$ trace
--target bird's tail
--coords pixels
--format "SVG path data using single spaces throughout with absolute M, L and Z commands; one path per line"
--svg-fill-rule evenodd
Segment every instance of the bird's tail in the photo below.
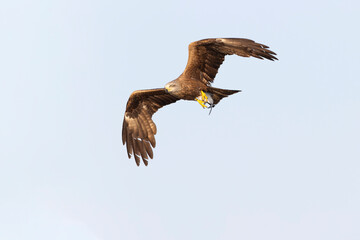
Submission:
M 241 92 L 241 90 L 232 90 L 222 89 L 211 87 L 209 87 L 208 90 L 212 95 L 212 96 L 214 103 L 215 104 L 216 104 L 223 98 L 236 93 Z

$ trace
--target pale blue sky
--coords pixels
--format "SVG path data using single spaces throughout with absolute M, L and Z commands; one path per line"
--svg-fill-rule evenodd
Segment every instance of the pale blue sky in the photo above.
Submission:
M 360 239 L 360 105 L 359 43 L 360 1 L 179 1 L 175 2 L 165 1 L 25 1 L 2 1 L 0 5 L 0 111 L 0 239 L 13 240 L 84 239 L 177 240 L 190 239 L 311 240 Z M 245 37 L 270 46 L 278 55 L 280 61 L 274 62 L 228 56 L 215 79 L 214 87 L 244 90 L 224 100 L 213 111 L 211 116 L 195 102 L 180 102 L 161 109 L 154 117 L 158 130 L 154 160 L 150 161 L 148 167 L 137 167 L 133 159 L 129 160 L 121 141 L 121 127 L 127 99 L 133 90 L 161 87 L 181 74 L 187 62 L 187 47 L 190 42 L 209 37 Z

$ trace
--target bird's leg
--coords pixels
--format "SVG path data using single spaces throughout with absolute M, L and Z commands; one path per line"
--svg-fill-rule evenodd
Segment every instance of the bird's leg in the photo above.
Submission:
M 204 101 L 197 98 L 195 99 L 203 108 L 207 108 L 208 107 L 204 104 L 205 102 Z
M 201 92 L 202 99 L 204 102 L 208 102 L 208 98 L 206 94 L 202 91 Z
M 208 103 L 208 98 L 206 94 L 202 91 L 201 92 L 201 97 L 197 98 L 194 99 L 204 108 L 208 108 L 209 107 L 205 105 Z

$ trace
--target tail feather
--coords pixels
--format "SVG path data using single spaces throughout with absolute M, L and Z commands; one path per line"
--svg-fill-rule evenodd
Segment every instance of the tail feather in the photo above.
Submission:
M 223 98 L 236 93 L 241 92 L 241 90 L 232 90 L 222 89 L 211 87 L 207 90 L 211 93 L 212 93 L 212 97 L 214 102 L 214 104 L 216 104 Z

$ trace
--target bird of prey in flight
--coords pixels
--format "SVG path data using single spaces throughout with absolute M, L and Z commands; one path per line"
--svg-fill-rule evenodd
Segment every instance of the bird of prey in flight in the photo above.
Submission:
M 185 69 L 181 75 L 176 79 L 166 84 L 164 88 L 160 88 L 134 91 L 130 96 L 127 102 L 122 131 L 122 141 L 126 146 L 129 159 L 133 155 L 138 166 L 140 166 L 140 157 L 146 166 L 148 165 L 148 159 L 153 157 L 153 153 L 152 148 L 155 148 L 156 143 L 154 135 L 157 131 L 156 126 L 152 119 L 152 115 L 163 106 L 174 103 L 179 100 L 184 100 L 197 101 L 204 108 L 210 108 L 210 110 L 224 98 L 241 90 L 229 90 L 211 87 L 220 66 L 223 62 L 226 55 L 231 55 L 235 54 L 244 57 L 253 57 L 261 59 L 277 60 L 273 51 L 269 50 L 268 46 L 257 43 L 252 40 L 240 38 L 214 38 L 212 39 L 206 39 L 194 42 L 189 45 L 189 52 L 188 61 Z

